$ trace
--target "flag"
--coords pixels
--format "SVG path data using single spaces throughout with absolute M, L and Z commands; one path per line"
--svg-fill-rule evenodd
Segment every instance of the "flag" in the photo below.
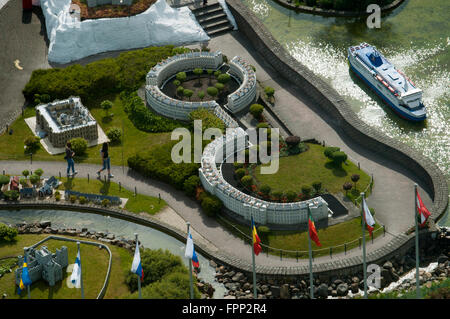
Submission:
M 363 207 L 363 213 L 364 221 L 366 225 L 370 235 L 372 236 L 372 233 L 374 229 L 375 222 L 365 201 L 365 198 L 363 197 L 362 205 Z
M 131 271 L 139 276 L 142 283 L 144 276 L 144 274 L 141 262 L 139 247 L 139 243 L 137 239 L 136 241 L 136 247 L 134 256 L 132 264 Z
M 19 284 L 18 293 L 20 295 L 22 291 L 26 286 L 30 286 L 32 282 L 29 276 L 26 257 L 25 255 L 22 270 L 21 279 Z
M 426 222 L 428 218 L 431 214 L 425 206 L 422 201 L 417 190 L 416 191 L 416 197 L 418 214 L 417 218 L 421 227 L 424 227 Z
M 309 212 L 309 219 L 308 223 L 309 233 L 310 238 L 315 242 L 317 246 L 321 246 L 321 244 L 318 237 L 317 230 L 316 230 L 314 222 L 313 222 L 311 214 Z
M 78 246 L 78 251 L 74 266 L 71 277 L 71 281 L 75 288 L 80 288 L 81 286 L 81 266 L 80 251 Z
M 257 256 L 262 250 L 262 249 L 260 245 L 261 241 L 257 233 L 255 223 L 254 225 L 253 217 L 251 217 L 252 229 L 252 240 L 254 252 Z
M 190 233 L 189 232 L 187 239 L 186 247 L 185 252 L 185 257 L 191 259 L 192 261 L 192 263 L 195 268 L 199 268 L 199 262 L 197 256 L 195 252 L 195 249 L 192 237 Z

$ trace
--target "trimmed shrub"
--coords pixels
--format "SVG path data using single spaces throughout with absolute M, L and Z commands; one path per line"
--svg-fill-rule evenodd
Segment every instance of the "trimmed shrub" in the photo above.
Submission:
M 276 191 L 272 192 L 272 197 L 273 195 L 274 199 L 279 201 L 281 200 L 283 196 L 283 192 L 281 191 Z
M 200 82 L 200 77 L 203 73 L 203 69 L 199 68 L 195 68 L 193 71 L 194 74 L 197 75 L 198 79 L 199 84 Z
M 217 83 L 213 86 L 218 89 L 219 93 L 220 92 L 224 90 L 224 84 L 220 83 Z
M 188 89 L 184 89 L 183 91 L 183 95 L 186 97 L 190 100 L 190 99 L 194 92 L 192 90 Z
M 24 170 L 23 172 L 22 170 L 22 174 L 26 179 L 29 175 L 31 173 L 27 170 Z
M 236 170 L 235 173 L 238 180 L 241 180 L 246 174 L 246 170 L 244 168 L 240 168 Z
M 0 175 L 0 188 L 4 185 L 8 184 L 10 181 L 10 177 L 5 175 Z
M 301 188 L 302 193 L 305 197 L 309 198 L 312 192 L 312 187 L 308 185 L 303 185 Z
M 223 73 L 219 70 L 218 70 L 214 72 L 214 76 L 217 78 Z
M 261 122 L 263 123 L 258 123 L 256 127 L 259 131 L 260 128 L 264 128 L 269 129 L 270 127 L 268 123 L 266 122 Z
M 111 109 L 113 105 L 113 103 L 109 100 L 105 100 L 101 102 L 101 107 L 104 111 L 105 110 L 107 116 L 108 116 L 110 108 Z
M 55 199 L 56 201 L 60 201 L 61 197 L 61 194 L 55 194 Z
M 356 188 L 356 184 L 359 180 L 360 179 L 360 175 L 358 174 L 354 174 L 351 176 L 351 180 L 355 183 L 355 190 Z
M 332 159 L 332 154 L 335 152 L 340 151 L 340 148 L 338 147 L 325 147 L 324 152 L 324 154 L 327 158 Z
M 16 228 L 10 227 L 2 223 L 0 223 L 0 243 L 5 242 L 10 242 L 15 241 L 18 234 L 18 230 Z
M 40 148 L 40 141 L 39 137 L 33 135 L 28 137 L 24 140 L 24 143 L 27 148 L 27 151 L 31 151 L 32 152 Z
M 334 163 L 338 166 L 340 166 L 347 160 L 347 156 L 344 152 L 338 151 L 333 153 L 332 154 L 332 159 Z
M 85 154 L 86 151 L 88 146 L 87 140 L 81 137 L 77 137 L 79 138 L 74 138 L 70 140 L 71 146 L 72 144 L 72 149 L 75 153 L 77 155 L 81 155 Z
M 236 170 L 240 168 L 243 168 L 244 165 L 245 164 L 236 162 L 233 164 L 235 169 Z
M 71 203 L 75 203 L 77 198 L 75 195 L 70 195 L 69 200 Z
M 9 191 L 5 191 L 4 194 L 6 200 L 16 201 L 20 196 L 19 192 L 15 190 L 7 190 Z
M 101 202 L 101 204 L 103 207 L 107 207 L 110 206 L 111 202 L 107 199 L 103 199 Z
M 199 91 L 197 94 L 197 96 L 201 99 L 199 100 L 203 100 L 204 99 L 205 95 L 204 91 Z
M 286 193 L 286 197 L 289 202 L 291 202 L 295 201 L 297 197 L 297 193 L 291 190 Z
M 250 112 L 256 119 L 260 119 L 262 114 L 264 110 L 264 107 L 262 105 L 258 104 L 252 104 L 250 107 Z
M 271 188 L 269 185 L 265 184 L 260 187 L 260 191 L 266 196 L 268 196 L 270 194 Z
M 21 187 L 26 187 L 27 183 L 27 179 L 25 178 L 20 178 L 19 183 L 23 186 Z
M 175 87 L 179 87 L 181 85 L 181 81 L 177 80 L 174 80 L 173 83 Z
M 81 195 L 78 199 L 80 204 L 84 204 L 88 202 L 87 201 L 86 197 L 82 196 Z
M 214 216 L 222 210 L 223 206 L 223 204 L 221 200 L 217 197 L 209 194 L 203 198 L 201 205 L 203 210 L 208 216 L 212 217 Z
M 181 97 L 183 95 L 184 91 L 184 87 L 180 85 L 180 86 L 177 87 L 176 91 L 177 95 Z
M 40 178 L 38 175 L 34 174 L 30 176 L 30 182 L 33 184 L 31 185 L 35 185 L 39 182 Z
M 120 143 L 122 136 L 122 130 L 116 127 L 111 127 L 107 132 L 107 137 L 109 138 L 111 143 L 114 144 Z
M 193 121 L 196 120 L 201 120 L 202 122 L 202 132 L 203 132 L 208 128 L 217 128 L 221 130 L 221 132 L 225 132 L 226 126 L 222 120 L 220 119 L 214 114 L 209 110 L 204 108 L 199 108 L 189 113 L 189 118 L 192 123 L 191 123 L 193 126 Z
M 275 91 L 274 88 L 267 86 L 269 87 L 265 87 L 264 90 L 265 93 L 269 98 L 273 96 Z
M 223 73 L 225 74 L 220 74 L 217 78 L 218 82 L 221 82 L 219 83 L 225 84 L 229 82 L 231 78 L 229 74 Z
M 299 145 L 297 144 L 299 144 L 301 140 L 300 137 L 296 136 L 290 136 L 285 139 L 286 144 L 290 147 L 294 147 Z
M 176 79 L 180 81 L 180 82 L 184 82 L 186 80 L 187 76 L 185 72 L 178 72 L 176 75 Z
M 39 178 L 43 175 L 44 171 L 40 168 L 36 169 L 34 173 L 35 173 L 35 175 L 39 176 Z
M 312 186 L 316 192 L 317 193 L 321 190 L 322 186 L 322 182 L 318 181 L 315 182 L 314 183 L 313 181 Z
M 353 185 L 349 182 L 345 182 L 343 185 L 343 189 L 347 192 L 345 193 L 348 194 L 348 191 L 352 189 Z
M 218 89 L 215 87 L 208 87 L 207 90 L 207 94 L 211 96 L 212 97 L 214 97 L 218 95 Z
M 253 185 L 253 178 L 251 176 L 247 175 L 246 175 L 242 177 L 240 181 L 241 181 L 242 185 L 245 187 L 251 187 L 249 186 Z
M 200 184 L 200 179 L 199 177 L 194 175 L 190 177 L 184 181 L 183 188 L 186 194 L 191 197 L 195 197 L 197 188 Z

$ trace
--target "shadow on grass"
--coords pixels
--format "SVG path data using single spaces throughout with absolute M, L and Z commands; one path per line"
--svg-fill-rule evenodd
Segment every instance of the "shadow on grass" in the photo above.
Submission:
M 348 173 L 341 167 L 343 166 L 339 166 L 334 163 L 330 161 L 326 163 L 325 163 L 324 167 L 332 171 L 333 175 L 337 177 L 344 177 L 348 175 Z
M 101 120 L 103 124 L 107 124 L 111 122 L 112 122 L 113 118 L 113 116 L 112 115 L 108 115 L 101 118 L 103 119 Z

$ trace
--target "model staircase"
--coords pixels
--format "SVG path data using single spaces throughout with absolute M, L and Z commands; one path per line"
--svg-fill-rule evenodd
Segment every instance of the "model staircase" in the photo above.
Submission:
M 223 9 L 221 5 L 217 2 L 203 6 L 201 5 L 189 6 L 196 18 L 199 23 L 205 31 L 210 37 L 216 36 L 228 32 L 234 28 L 229 21 L 226 14 Z

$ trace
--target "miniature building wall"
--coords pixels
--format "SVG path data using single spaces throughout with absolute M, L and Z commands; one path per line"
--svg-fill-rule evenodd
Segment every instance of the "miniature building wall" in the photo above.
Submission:
M 131 5 L 133 2 L 133 0 L 87 0 L 87 3 L 88 7 L 94 7 L 102 5 L 106 5 L 110 4 L 115 5 Z
M 222 155 L 227 148 L 232 149 L 236 152 L 241 151 L 252 145 L 248 144 L 247 133 L 240 128 L 236 128 L 231 132 L 227 130 L 227 135 L 216 139 L 205 147 L 202 157 L 199 173 L 200 179 L 203 186 L 206 190 L 221 199 L 225 207 L 249 221 L 253 215 L 255 222 L 262 224 L 270 224 L 289 225 L 302 223 L 306 223 L 308 219 L 308 205 L 312 203 L 311 213 L 316 221 L 322 219 L 328 218 L 328 205 L 322 197 L 318 197 L 310 200 L 300 202 L 288 203 L 274 203 L 261 200 L 246 194 L 238 190 L 231 185 L 222 177 L 221 166 L 224 160 Z M 216 164 L 220 164 L 219 169 Z
M 240 79 L 241 83 L 240 87 L 234 92 L 228 96 L 228 102 L 227 107 L 234 113 L 239 111 L 243 109 L 249 105 L 255 100 L 256 96 L 257 88 L 256 75 L 252 67 L 248 64 L 241 58 L 236 56 L 229 63 L 230 68 L 229 73 L 234 76 Z
M 39 128 L 47 133 L 50 143 L 55 147 L 64 147 L 67 142 L 72 138 L 81 137 L 87 140 L 94 140 L 98 138 L 98 134 L 97 123 L 88 110 L 88 109 L 83 106 L 79 97 L 71 97 L 68 99 L 59 101 L 57 100 L 47 104 L 41 104 L 36 107 L 36 123 Z M 62 122 L 63 117 L 68 123 Z

